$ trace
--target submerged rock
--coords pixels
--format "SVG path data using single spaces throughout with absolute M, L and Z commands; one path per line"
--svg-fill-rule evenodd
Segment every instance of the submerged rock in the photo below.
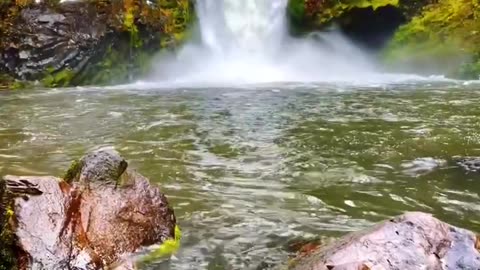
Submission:
M 5 176 L 0 186 L 4 191 L 0 213 L 10 212 L 8 219 L 0 219 L 2 227 L 1 235 L 7 232 L 15 237 L 9 238 L 10 243 L 2 243 L 2 249 L 10 249 L 10 255 L 14 257 L 13 267 L 19 269 L 104 269 L 113 265 L 127 269 L 133 266 L 126 258 L 143 247 L 163 243 L 175 238 L 176 221 L 173 211 L 169 206 L 166 198 L 156 186 L 151 185 L 147 179 L 128 167 L 126 161 L 114 150 L 100 150 L 88 154 L 79 161 L 74 163 L 69 171 L 65 180 L 54 177 L 14 176 Z
M 467 172 L 480 172 L 480 157 L 464 157 L 462 158 L 458 158 L 454 160 L 457 165 Z
M 300 270 L 341 270 L 392 269 L 480 269 L 479 239 L 473 232 L 455 227 L 439 220 L 428 214 L 417 212 L 411 212 L 383 222 L 369 229 L 348 235 L 331 245 L 319 248 L 308 255 L 297 259 L 291 264 L 291 269 Z

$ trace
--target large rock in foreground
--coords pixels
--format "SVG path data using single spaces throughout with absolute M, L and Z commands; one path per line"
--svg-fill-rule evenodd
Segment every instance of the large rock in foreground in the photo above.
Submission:
M 478 250 L 480 242 L 475 234 L 469 231 L 452 226 L 437 219 L 428 214 L 415 212 L 405 214 L 379 224 L 372 228 L 346 236 L 332 245 L 321 248 L 295 261 L 291 268 L 297 270 L 357 270 L 418 269 L 442 270 L 465 269 L 480 269 L 480 254 Z
M 80 161 L 74 163 L 64 179 L 52 177 L 18 176 L 5 176 L 1 185 L 3 205 L 0 209 L 4 223 L 0 228 L 0 239 L 2 243 L 0 254 L 0 270 L 4 261 L 10 260 L 13 268 L 23 269 L 101 269 L 120 266 L 124 269 L 131 267 L 126 260 L 127 256 L 145 246 L 162 243 L 175 238 L 175 216 L 165 197 L 156 186 L 152 186 L 147 179 L 133 170 L 129 169 L 126 161 L 114 150 L 100 150 L 84 156 Z

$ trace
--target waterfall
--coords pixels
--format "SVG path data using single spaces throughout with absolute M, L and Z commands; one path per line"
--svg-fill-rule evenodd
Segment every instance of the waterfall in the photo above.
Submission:
M 194 85 L 203 84 L 226 84 L 280 82 L 315 81 L 349 81 L 354 80 L 362 74 L 373 74 L 374 67 L 368 56 L 336 31 L 315 33 L 303 39 L 293 38 L 288 35 L 288 23 L 286 19 L 286 12 L 288 0 L 197 0 L 196 5 L 198 20 L 198 35 L 185 45 L 180 51 L 173 55 L 163 55 L 157 62 L 155 72 L 151 78 L 157 81 L 185 83 Z
M 197 0 L 197 12 L 199 20 L 202 41 L 204 45 L 216 53 L 223 54 L 227 53 L 234 54 L 238 52 L 245 52 L 257 54 L 266 54 L 274 48 L 278 46 L 285 37 L 287 33 L 287 28 L 285 12 L 288 0 L 244 0 L 240 1 L 236 0 Z

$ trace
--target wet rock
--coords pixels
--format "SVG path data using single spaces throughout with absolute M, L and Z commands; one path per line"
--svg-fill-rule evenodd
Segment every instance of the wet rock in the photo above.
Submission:
M 402 215 L 381 223 L 369 229 L 348 235 L 331 245 L 322 247 L 306 256 L 297 259 L 290 269 L 301 270 L 346 269 L 350 270 L 365 269 L 445 269 L 480 269 L 480 254 L 478 250 L 478 238 L 473 232 L 452 226 L 437 219 L 428 214 L 417 212 Z
M 461 158 L 456 158 L 455 161 L 456 164 L 463 169 L 468 172 L 480 172 L 480 157 L 465 157 Z
M 14 1 L 9 4 L 0 3 L 0 72 L 20 81 L 40 81 L 44 86 L 51 87 L 118 82 L 128 80 L 129 76 L 139 76 L 149 65 L 149 59 L 167 44 L 173 44 L 185 32 L 189 22 L 190 10 L 189 0 L 174 0 L 168 7 L 152 4 L 145 0 L 101 0 L 97 1 L 68 1 L 54 4 L 46 2 L 23 4 L 18 4 Z M 0 84 L 6 83 L 0 77 Z
M 3 182 L 7 195 L 0 213 L 4 213 L 8 203 L 14 214 L 9 221 L 2 224 L 15 235 L 13 254 L 16 254 L 16 266 L 21 269 L 102 269 L 114 265 L 123 269 L 130 269 L 134 266 L 125 258 L 143 247 L 163 243 L 170 239 L 174 239 L 176 222 L 174 214 L 165 197 L 156 186 L 151 185 L 147 179 L 128 167 L 126 161 L 114 150 L 100 150 L 88 154 L 79 161 L 74 163 L 67 174 L 70 178 L 65 180 L 55 177 L 15 176 L 4 176 Z M 128 184 L 119 185 L 119 179 Z

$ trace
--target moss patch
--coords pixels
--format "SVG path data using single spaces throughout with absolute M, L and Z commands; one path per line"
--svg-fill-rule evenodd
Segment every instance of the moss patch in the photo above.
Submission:
M 173 239 L 168 239 L 161 244 L 161 245 L 145 256 L 141 257 L 138 263 L 141 264 L 145 264 L 154 262 L 168 257 L 174 254 L 179 250 L 181 241 L 182 233 L 178 225 L 176 225 L 175 228 L 175 235 Z
M 47 69 L 46 74 L 42 80 L 42 84 L 46 87 L 64 87 L 69 86 L 71 82 L 75 75 L 75 74 L 71 69 L 67 68 L 57 71 L 51 68 Z
M 74 160 L 76 161 L 73 161 L 69 168 L 63 177 L 63 180 L 66 182 L 70 184 L 76 179 L 77 179 L 80 173 L 82 168 L 82 163 L 78 160 Z

